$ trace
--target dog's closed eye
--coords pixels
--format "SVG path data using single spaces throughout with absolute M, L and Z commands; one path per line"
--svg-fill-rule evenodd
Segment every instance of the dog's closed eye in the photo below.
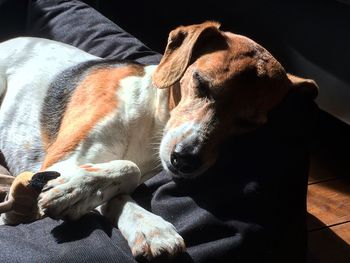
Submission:
M 202 75 L 197 71 L 196 70 L 193 74 L 193 77 L 195 81 L 196 85 L 196 91 L 200 97 L 202 97 L 209 98 L 211 101 L 213 98 L 213 93 L 210 86 L 210 81 L 208 80 Z

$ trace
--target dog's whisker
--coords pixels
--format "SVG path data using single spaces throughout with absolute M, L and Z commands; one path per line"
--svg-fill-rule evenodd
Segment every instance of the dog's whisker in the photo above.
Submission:
M 153 146 L 160 146 L 160 143 L 151 143 L 148 145 Z
M 152 172 L 153 171 L 157 171 L 163 168 L 162 163 L 160 162 L 156 164 L 153 166 Z
M 155 152 L 151 155 L 154 157 L 159 157 L 159 153 L 157 152 Z

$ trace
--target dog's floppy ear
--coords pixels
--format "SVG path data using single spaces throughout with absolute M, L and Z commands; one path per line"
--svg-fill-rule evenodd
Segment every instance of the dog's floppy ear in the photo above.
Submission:
M 193 53 L 193 49 L 195 45 L 203 35 L 208 35 L 205 33 L 214 33 L 219 34 L 219 23 L 209 21 L 201 24 L 189 26 L 182 26 L 170 32 L 166 49 L 164 55 L 153 76 L 153 85 L 158 88 L 166 88 L 172 85 L 176 82 L 180 80 L 189 64 L 190 64 Z
M 316 99 L 316 98 L 318 95 L 319 88 L 315 81 L 311 79 L 306 79 L 299 77 L 293 75 L 288 73 L 287 76 L 291 83 L 291 91 L 294 91 L 302 93 L 308 96 L 312 99 Z

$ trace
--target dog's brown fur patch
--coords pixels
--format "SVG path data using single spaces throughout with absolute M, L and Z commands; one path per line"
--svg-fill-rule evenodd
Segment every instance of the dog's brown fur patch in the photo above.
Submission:
M 41 170 L 44 170 L 63 158 L 74 150 L 81 141 L 85 139 L 92 128 L 105 117 L 116 109 L 117 105 L 116 91 L 119 87 L 120 80 L 132 75 L 141 76 L 144 74 L 143 67 L 136 65 L 129 65 L 124 67 L 96 69 L 87 76 L 79 85 L 74 92 L 65 112 L 57 137 L 49 146 Z

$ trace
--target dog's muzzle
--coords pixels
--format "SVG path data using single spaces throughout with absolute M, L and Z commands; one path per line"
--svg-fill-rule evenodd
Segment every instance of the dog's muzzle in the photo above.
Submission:
M 175 177 L 188 178 L 195 178 L 203 173 L 212 165 L 216 158 L 216 153 L 212 152 L 209 141 L 206 139 L 209 137 L 201 132 L 201 126 L 195 123 L 187 122 L 177 127 L 166 131 L 160 146 L 160 157 L 163 167 Z

